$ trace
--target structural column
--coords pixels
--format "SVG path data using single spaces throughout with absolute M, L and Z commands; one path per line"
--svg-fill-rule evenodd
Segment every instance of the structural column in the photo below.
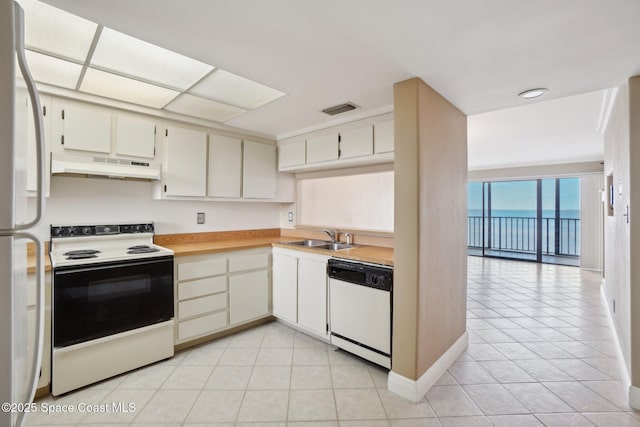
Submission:
M 394 84 L 395 153 L 395 206 L 394 233 L 395 259 L 392 368 L 389 378 L 389 389 L 414 401 L 419 400 L 466 347 L 467 203 L 467 120 L 465 115 L 420 79 L 414 78 Z

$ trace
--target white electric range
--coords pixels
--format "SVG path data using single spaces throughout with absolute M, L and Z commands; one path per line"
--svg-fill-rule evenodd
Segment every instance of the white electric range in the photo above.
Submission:
M 150 222 L 102 225 L 51 225 L 50 254 L 52 265 L 52 395 L 58 395 L 136 368 L 173 356 L 174 319 L 173 251 L 153 243 L 154 225 Z

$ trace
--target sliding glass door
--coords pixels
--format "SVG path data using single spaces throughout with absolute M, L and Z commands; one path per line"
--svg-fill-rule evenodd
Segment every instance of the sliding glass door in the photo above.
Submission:
M 511 181 L 477 182 L 468 183 L 468 251 L 470 255 L 498 257 L 532 261 L 575 265 L 579 265 L 579 238 L 580 232 L 579 205 L 579 178 L 574 178 Z

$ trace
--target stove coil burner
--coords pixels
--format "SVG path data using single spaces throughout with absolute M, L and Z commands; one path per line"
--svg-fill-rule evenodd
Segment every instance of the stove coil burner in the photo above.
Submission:
M 159 252 L 159 249 L 146 245 L 138 245 L 136 246 L 128 247 L 127 254 L 141 254 L 148 253 Z
M 66 260 L 76 260 L 93 258 L 97 258 L 98 256 L 94 254 L 75 254 L 73 255 L 68 255 L 66 258 Z
M 65 259 L 70 260 L 75 260 L 92 258 L 96 258 L 100 251 L 96 250 L 75 250 L 64 253 L 63 256 L 68 257 Z

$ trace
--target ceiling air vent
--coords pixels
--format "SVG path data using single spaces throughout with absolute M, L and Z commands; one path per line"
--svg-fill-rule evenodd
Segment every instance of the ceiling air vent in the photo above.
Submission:
M 332 116 L 335 115 L 354 110 L 354 109 L 358 108 L 358 106 L 350 102 L 346 103 L 334 106 L 323 109 L 322 112 Z

